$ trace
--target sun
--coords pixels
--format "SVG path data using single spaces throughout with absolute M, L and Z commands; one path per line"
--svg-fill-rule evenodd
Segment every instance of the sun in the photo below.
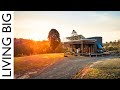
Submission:
M 31 38 L 33 39 L 32 40 L 36 41 L 40 41 L 40 38 L 39 38 L 35 36 Z
M 29 37 L 29 39 L 36 41 L 40 41 L 40 39 L 41 39 L 39 34 L 37 33 L 33 33 L 35 32 L 31 33 L 30 33 L 28 37 Z

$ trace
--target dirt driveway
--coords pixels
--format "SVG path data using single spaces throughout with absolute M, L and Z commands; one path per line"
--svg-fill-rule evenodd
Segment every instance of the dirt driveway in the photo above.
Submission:
M 73 56 L 71 57 L 65 57 L 65 60 L 63 60 L 59 62 L 58 62 L 51 66 L 47 68 L 42 72 L 38 74 L 37 75 L 30 78 L 31 79 L 71 79 L 73 75 L 75 75 L 78 71 L 82 69 L 88 65 L 92 64 L 94 62 L 99 61 L 104 59 L 105 60 L 112 58 L 115 58 L 111 56 L 99 57 L 82 57 L 78 56 L 74 57 Z

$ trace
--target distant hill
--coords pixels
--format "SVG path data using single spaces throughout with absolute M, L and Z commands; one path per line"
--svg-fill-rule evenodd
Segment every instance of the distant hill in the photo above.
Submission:
M 24 56 L 28 55 L 26 56 L 30 55 L 41 54 L 47 53 L 51 53 L 52 51 L 51 52 L 49 41 L 45 40 L 41 41 L 36 41 L 28 39 L 18 38 L 14 38 L 14 53 L 15 57 L 20 56 Z M 55 51 L 56 53 L 60 53 L 63 52 L 64 48 L 63 50 L 63 43 L 60 43 L 58 47 L 57 47 Z

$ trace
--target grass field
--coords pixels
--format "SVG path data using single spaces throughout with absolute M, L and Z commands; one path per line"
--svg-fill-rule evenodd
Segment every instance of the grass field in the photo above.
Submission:
M 14 65 L 15 73 L 15 79 L 21 79 L 28 78 L 34 74 L 38 74 L 36 73 L 51 65 L 55 63 L 56 62 L 61 61 L 59 60 L 63 60 L 64 56 L 64 54 L 63 53 L 59 53 L 57 54 L 46 54 L 36 55 L 21 57 L 15 57 L 15 67 Z
M 120 58 L 115 58 L 113 59 L 112 59 L 104 61 L 99 61 L 94 63 L 88 67 L 86 67 L 82 70 L 77 73 L 74 78 L 75 79 L 120 79 Z

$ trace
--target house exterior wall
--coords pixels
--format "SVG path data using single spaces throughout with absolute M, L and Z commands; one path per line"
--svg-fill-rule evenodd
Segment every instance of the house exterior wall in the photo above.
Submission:
M 83 53 L 81 54 L 86 53 L 96 53 L 97 51 L 97 47 L 95 42 L 93 43 L 88 43 L 80 42 L 82 43 L 77 44 L 79 43 L 75 44 L 76 43 L 73 44 L 69 43 L 71 44 L 67 43 L 64 45 L 69 48 L 70 51 L 70 48 L 74 49 L 76 52 L 76 49 L 79 49 L 79 53 Z
M 102 37 L 91 37 L 86 39 L 96 39 L 97 43 L 96 41 L 96 44 L 100 44 L 102 47 Z

